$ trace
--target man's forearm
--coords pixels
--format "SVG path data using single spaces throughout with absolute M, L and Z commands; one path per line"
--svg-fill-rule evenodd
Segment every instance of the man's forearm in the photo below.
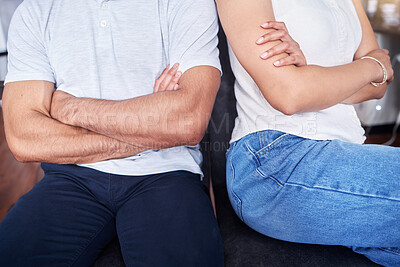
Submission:
M 178 100 L 179 92 L 165 92 L 123 101 L 112 101 L 84 98 L 71 98 L 63 109 L 66 113 L 57 118 L 61 121 L 65 118 L 65 123 L 84 128 L 111 137 L 140 146 L 144 146 L 154 148 L 163 148 L 171 146 L 180 145 L 182 141 L 178 136 L 183 136 L 185 131 L 190 136 L 190 127 L 192 127 L 192 113 L 188 110 L 181 110 L 177 107 L 181 105 Z M 185 119 L 187 118 L 186 124 L 187 128 L 185 128 Z
M 66 98 L 62 101 L 53 100 L 52 109 L 52 116 L 64 123 L 80 127 L 141 147 L 159 149 L 182 145 L 192 145 L 200 141 L 208 122 L 214 101 L 219 85 L 219 71 L 213 68 L 208 67 L 201 71 L 187 74 L 187 79 L 182 78 L 181 83 L 182 89 L 174 91 L 166 91 L 122 101 L 112 101 L 96 99 L 69 97 L 65 97 L 63 93 L 55 93 L 54 98 Z
M 16 158 L 21 161 L 28 162 L 44 162 L 62 164 L 78 164 L 91 163 L 111 159 L 127 157 L 141 152 L 145 150 L 96 133 L 83 129 L 63 124 L 38 112 L 34 112 L 25 121 L 24 125 L 8 125 L 7 139 L 10 147 Z M 6 124 L 16 124 L 11 121 Z

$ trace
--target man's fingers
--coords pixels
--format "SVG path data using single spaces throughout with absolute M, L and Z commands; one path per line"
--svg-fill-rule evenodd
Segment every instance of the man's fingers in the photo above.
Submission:
M 179 70 L 175 75 L 172 80 L 172 83 L 177 84 L 179 81 L 182 75 L 182 74 Z
M 174 76 L 171 81 L 167 88 L 164 90 L 169 91 L 175 90 L 176 86 L 177 86 L 182 74 L 179 70 Z
M 281 43 L 273 47 L 267 51 L 263 53 L 260 57 L 265 60 L 273 56 L 278 55 L 285 52 L 289 49 L 290 46 L 289 43 L 285 42 L 283 43 Z
M 175 74 L 177 73 L 179 65 L 177 62 L 176 64 L 174 64 L 172 68 L 168 71 L 165 77 L 161 83 L 160 86 L 159 91 L 165 91 L 167 89 Z
M 265 29 L 270 29 L 283 30 L 287 32 L 288 32 L 287 28 L 284 22 L 270 21 L 269 21 L 262 24 L 261 27 Z
M 161 74 L 159 78 L 155 81 L 155 84 L 153 92 L 155 93 L 159 91 L 159 87 L 161 83 L 164 79 L 168 72 L 170 67 L 170 64 L 167 65 L 167 66 Z

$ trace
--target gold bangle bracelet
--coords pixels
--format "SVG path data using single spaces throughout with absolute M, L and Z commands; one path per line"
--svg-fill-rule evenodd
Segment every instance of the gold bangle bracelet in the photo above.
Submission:
M 388 74 L 385 66 L 377 59 L 373 57 L 369 56 L 363 56 L 365 57 L 361 57 L 361 59 L 370 59 L 378 63 L 381 67 L 383 71 L 383 81 L 379 83 L 371 82 L 372 85 L 376 87 L 377 87 L 386 83 L 388 78 Z

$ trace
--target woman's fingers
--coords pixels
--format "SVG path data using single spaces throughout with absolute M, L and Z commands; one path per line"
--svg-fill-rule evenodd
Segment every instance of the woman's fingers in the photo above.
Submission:
M 270 21 L 269 21 L 262 24 L 261 27 L 265 29 L 270 29 L 283 30 L 287 32 L 288 32 L 287 28 L 284 22 Z
M 307 65 L 307 63 L 304 55 L 300 48 L 300 45 L 295 41 L 293 39 L 288 32 L 286 25 L 282 22 L 270 21 L 261 25 L 262 28 L 267 29 L 275 29 L 275 31 L 271 31 L 265 34 L 259 38 L 256 42 L 259 46 L 260 45 L 273 41 L 281 41 L 282 43 L 278 44 L 259 56 L 264 60 L 283 53 L 287 53 L 289 56 L 283 59 L 274 62 L 274 65 L 278 67 L 292 65 L 300 66 Z
M 306 63 L 303 56 L 296 55 L 292 55 L 285 58 L 279 60 L 273 63 L 275 67 L 280 67 L 293 65 L 298 66 L 302 66 L 306 65 Z
M 393 82 L 394 78 L 394 76 L 392 76 L 387 82 L 388 86 L 389 85 Z
M 269 42 L 274 41 L 280 40 L 284 42 L 288 42 L 293 41 L 293 40 L 287 32 L 283 30 L 275 30 L 277 31 L 272 31 L 265 34 L 259 38 L 256 42 L 256 44 L 261 45 Z
M 273 47 L 262 54 L 261 55 L 260 57 L 263 59 L 267 59 L 273 56 L 281 54 L 287 52 L 290 48 L 290 44 L 286 42 L 282 43 L 281 43 Z
M 277 66 L 285 66 L 290 65 L 303 66 L 307 65 L 307 62 L 305 57 L 299 46 L 296 42 L 292 41 L 294 42 L 283 42 L 273 47 L 262 54 L 261 53 L 260 57 L 265 60 L 274 56 L 279 55 L 283 53 L 286 53 L 290 55 L 283 61 L 281 62 L 275 62 L 274 65 Z

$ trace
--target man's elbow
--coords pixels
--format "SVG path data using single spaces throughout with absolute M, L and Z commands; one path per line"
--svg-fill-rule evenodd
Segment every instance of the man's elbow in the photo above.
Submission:
M 184 145 L 190 146 L 194 146 L 200 143 L 203 138 L 204 134 L 204 131 L 197 130 L 193 130 L 192 132 L 187 134 L 182 138 L 183 140 Z
M 21 141 L 14 137 L 7 137 L 7 140 L 8 146 L 15 159 L 19 162 L 24 163 L 30 162 L 34 161 L 32 157 L 29 155 L 29 151 L 27 149 L 28 146 L 23 145 Z
M 206 129 L 207 126 L 202 125 L 198 125 L 201 124 L 197 121 L 194 121 L 191 127 L 187 127 L 185 130 L 180 129 L 180 137 L 182 145 L 193 146 L 194 146 L 200 143 L 204 136 Z
M 194 146 L 200 143 L 202 140 L 204 136 L 205 131 L 198 131 L 194 133 L 193 133 L 190 140 L 189 145 L 190 146 Z

